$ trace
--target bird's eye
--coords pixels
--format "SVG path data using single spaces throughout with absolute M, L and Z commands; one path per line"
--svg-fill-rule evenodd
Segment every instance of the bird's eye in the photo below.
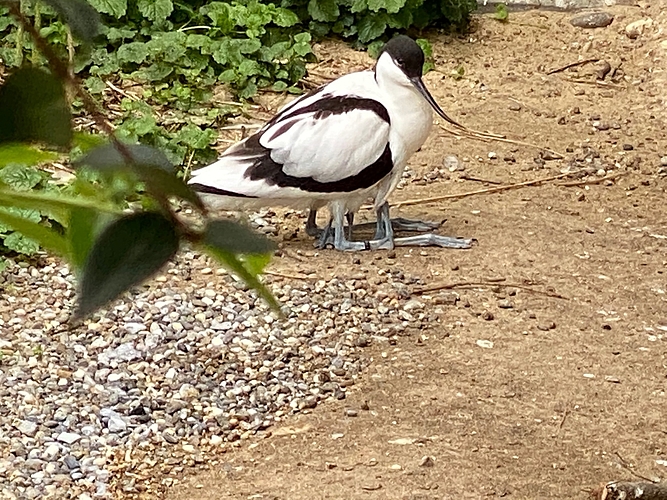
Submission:
M 404 60 L 403 58 L 398 58 L 397 60 L 396 58 L 396 62 L 399 66 L 403 66 L 405 61 Z

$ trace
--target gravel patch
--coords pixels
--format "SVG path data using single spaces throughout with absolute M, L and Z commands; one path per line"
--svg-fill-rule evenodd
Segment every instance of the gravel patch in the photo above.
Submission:
M 418 301 L 408 301 L 408 286 L 419 282 L 397 269 L 382 269 L 345 280 L 288 280 L 269 276 L 265 278 L 288 313 L 287 320 L 278 319 L 261 300 L 203 256 L 188 251 L 148 285 L 143 286 L 75 329 L 65 325 L 75 300 L 74 279 L 67 267 L 55 259 L 44 259 L 39 266 L 12 262 L 0 278 L 0 442 L 0 499 L 62 498 L 109 499 L 117 488 L 131 494 L 147 488 L 145 478 L 178 473 L 188 466 L 204 462 L 204 457 L 258 433 L 266 433 L 289 414 L 314 408 L 321 400 L 342 399 L 366 364 L 360 353 L 374 342 L 381 342 L 431 321 Z

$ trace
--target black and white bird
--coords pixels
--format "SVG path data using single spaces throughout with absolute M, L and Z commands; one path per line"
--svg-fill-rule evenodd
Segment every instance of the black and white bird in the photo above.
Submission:
M 429 234 L 394 239 L 387 199 L 398 183 L 410 157 L 423 145 L 432 127 L 432 110 L 448 122 L 458 125 L 443 112 L 421 80 L 424 57 L 421 48 L 408 36 L 396 36 L 385 45 L 373 69 L 347 74 L 292 101 L 256 133 L 226 150 L 215 163 L 193 172 L 189 183 L 213 209 L 244 210 L 281 205 L 310 210 L 307 232 L 314 234 L 316 210 L 328 205 L 331 215 L 330 223 L 321 235 L 319 246 L 331 244 L 338 250 L 355 250 L 391 248 L 395 245 L 433 245 L 456 248 L 469 248 L 471 241 Z M 352 241 L 345 236 L 345 216 L 351 221 L 356 210 L 369 198 L 373 198 L 377 216 L 376 234 L 371 241 Z M 418 229 L 435 227 L 416 223 Z

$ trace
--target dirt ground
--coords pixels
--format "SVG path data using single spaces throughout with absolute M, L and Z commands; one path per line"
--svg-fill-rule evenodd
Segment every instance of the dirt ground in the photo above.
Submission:
M 667 14 L 654 7 L 611 7 L 616 19 L 607 29 L 587 30 L 570 26 L 570 13 L 544 12 L 511 13 L 509 24 L 480 16 L 472 33 L 465 37 L 433 36 L 436 70 L 424 79 L 448 114 L 473 129 L 492 131 L 563 154 L 563 159 L 551 160 L 536 147 L 455 137 L 438 130 L 411 162 L 413 180 L 393 195 L 392 202 L 492 188 L 588 167 L 593 174 L 566 177 L 535 186 L 393 209 L 396 214 L 433 220 L 447 219 L 441 232 L 478 239 L 472 250 L 415 249 L 350 255 L 329 250 L 316 253 L 305 234 L 283 244 L 287 251 L 272 263 L 272 272 L 328 277 L 376 274 L 378 269 L 398 268 L 421 279 L 429 286 L 467 282 L 487 284 L 413 295 L 439 318 L 430 328 L 397 338 L 395 345 L 375 343 L 366 350 L 372 362 L 342 402 L 321 405 L 290 418 L 270 436 L 243 441 L 197 469 L 190 469 L 161 497 L 169 500 L 202 499 L 403 499 L 420 500 L 499 497 L 519 499 L 583 499 L 601 483 L 613 480 L 659 479 L 667 476 L 667 295 L 667 213 L 664 209 L 667 167 L 661 169 L 661 156 L 667 155 L 667 73 Z M 319 48 L 323 62 L 315 72 L 345 72 L 368 63 L 367 57 L 333 43 Z M 607 60 L 613 70 L 597 84 L 594 63 L 548 75 L 547 71 L 588 58 Z M 630 22 L 648 18 L 655 22 L 634 40 L 624 30 Z M 451 171 L 442 166 L 446 155 L 457 155 L 464 169 Z M 461 66 L 466 71 L 460 80 L 450 77 Z M 313 258 L 295 259 L 296 251 Z M 300 228 L 302 219 L 287 223 Z

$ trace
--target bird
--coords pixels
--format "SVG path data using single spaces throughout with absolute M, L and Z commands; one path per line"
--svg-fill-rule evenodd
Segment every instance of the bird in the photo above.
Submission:
M 310 211 L 306 228 L 308 234 L 320 234 L 318 245 L 321 249 L 331 244 L 335 249 L 345 251 L 390 249 L 395 246 L 428 245 L 456 248 L 469 248 L 472 240 L 426 234 L 395 239 L 387 199 L 398 183 L 411 155 L 421 148 L 432 128 L 433 110 L 446 121 L 460 127 L 439 106 L 421 80 L 425 54 L 414 40 L 404 35 L 398 35 L 385 44 L 373 68 L 344 75 L 303 95 L 289 103 L 255 133 L 225 150 L 216 162 L 194 171 L 188 183 L 210 208 L 228 210 L 249 210 L 267 206 L 287 206 Z M 367 241 L 353 241 L 345 232 L 345 217 L 351 234 L 353 216 L 368 198 L 373 198 L 377 216 L 375 237 Z M 326 206 L 331 214 L 329 223 L 321 233 L 315 223 L 316 212 Z M 436 226 L 407 220 L 426 230 Z

